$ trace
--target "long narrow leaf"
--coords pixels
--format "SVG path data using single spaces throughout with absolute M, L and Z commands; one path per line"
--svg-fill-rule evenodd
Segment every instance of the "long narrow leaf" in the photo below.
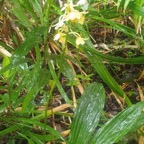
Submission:
M 0 131 L 0 136 L 7 135 L 5 134 L 11 133 L 21 128 L 19 126 L 15 124 L 15 125 L 9 127 L 5 129 Z
M 103 80 L 112 90 L 113 91 L 118 95 L 124 98 L 125 98 L 125 100 L 128 106 L 132 105 L 131 104 L 130 100 L 128 98 L 125 94 L 124 92 L 116 81 L 112 77 L 108 71 L 105 66 L 102 62 L 101 56 L 100 58 L 99 56 L 92 54 L 94 53 L 90 53 L 92 52 L 90 51 L 95 49 L 92 43 L 89 38 L 88 34 L 87 33 L 83 27 L 79 25 L 77 25 L 82 34 L 87 40 L 85 45 L 83 46 L 81 46 L 88 59 L 91 63 L 95 70 Z M 74 45 L 75 45 L 74 40 L 73 42 L 71 38 L 69 38 L 69 42 Z
M 30 104 L 31 102 L 35 97 L 39 91 L 43 86 L 47 84 L 50 77 L 50 75 L 49 71 L 45 70 L 47 69 L 43 69 L 39 71 L 37 71 L 38 75 L 34 75 L 34 79 L 32 87 L 31 87 L 29 92 L 25 97 L 24 101 L 22 105 L 22 108 L 23 112 L 27 110 L 27 108 Z
M 53 67 L 51 63 L 51 62 L 48 63 L 50 70 L 51 74 L 53 78 L 56 83 L 56 85 L 59 91 L 66 102 L 70 104 L 71 102 L 64 90 L 62 86 L 59 81 L 58 76 L 57 76 Z
M 144 55 L 136 57 L 130 58 L 125 58 L 112 56 L 104 54 L 103 54 L 99 52 L 94 49 L 89 49 L 88 47 L 84 47 L 85 50 L 86 48 L 86 50 L 91 52 L 95 55 L 100 56 L 102 59 L 107 60 L 110 62 L 114 63 L 118 63 L 131 64 L 144 64 Z
M 27 36 L 25 40 L 21 45 L 21 46 L 17 48 L 15 52 L 13 57 L 16 59 L 15 61 L 20 58 L 24 56 L 33 48 L 38 44 L 40 44 L 42 41 L 42 34 L 43 36 L 46 29 L 45 27 L 37 27 L 33 29 L 32 29 Z
M 92 15 L 90 12 L 89 16 L 90 18 L 98 21 L 104 22 L 112 26 L 113 28 L 114 29 L 115 29 L 122 32 L 131 37 L 135 38 L 136 36 L 135 30 L 131 28 L 126 26 L 113 21 L 108 19 L 97 16 L 95 16 L 93 12 Z
M 26 15 L 25 10 L 24 8 L 23 10 L 23 8 L 19 1 L 17 0 L 12 0 L 12 2 L 14 6 L 13 12 L 16 17 L 18 18 L 21 23 L 22 24 L 26 27 L 31 27 L 32 26 L 30 21 Z

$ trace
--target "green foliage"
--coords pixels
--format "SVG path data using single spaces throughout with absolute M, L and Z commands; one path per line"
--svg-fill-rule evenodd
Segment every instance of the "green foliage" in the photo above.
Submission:
M 136 1 L 128 0 L 126 1 L 122 0 L 118 0 L 118 9 L 120 6 L 124 8 L 124 10 L 125 14 L 127 9 L 128 11 L 129 9 L 131 10 L 133 15 L 132 16 L 128 13 L 131 16 L 133 24 L 134 24 L 135 30 L 137 35 L 139 35 L 138 40 L 140 41 L 138 41 L 140 46 L 143 45 L 143 39 L 144 35 L 143 28 L 144 20 L 143 22 L 144 12 L 143 14 L 144 10 L 143 5 L 144 5 L 144 1 L 142 0 L 134 0 Z
M 81 6 L 75 6 L 76 12 L 80 15 L 81 19 L 77 20 L 71 20 L 68 16 L 65 24 L 68 28 L 64 30 L 55 27 L 67 12 L 65 9 L 61 10 L 60 5 L 56 0 L 13 0 L 11 1 L 1 1 L 5 11 L 1 14 L 5 22 L 6 27 L 2 28 L 4 34 L 1 37 L 0 47 L 4 47 L 13 56 L 2 58 L 2 67 L 0 70 L 0 140 L 1 144 L 8 137 L 7 144 L 19 142 L 22 143 L 26 141 L 31 144 L 40 144 L 50 142 L 60 143 L 61 142 L 66 142 L 69 144 L 109 144 L 119 142 L 126 134 L 137 130 L 144 124 L 143 120 L 144 116 L 143 111 L 144 103 L 140 102 L 134 105 L 121 86 L 110 73 L 107 64 L 144 64 L 143 48 L 141 54 L 136 56 L 132 55 L 125 58 L 103 53 L 95 48 L 92 40 L 91 31 L 96 24 L 103 23 L 106 25 L 101 28 L 109 28 L 121 33 L 126 36 L 134 43 L 138 44 L 137 49 L 143 45 L 143 6 L 144 2 L 139 0 L 135 1 L 125 0 L 112 1 L 110 5 L 108 0 L 103 1 L 99 0 L 88 0 L 89 6 L 87 12 L 83 11 Z M 69 109 L 75 113 L 70 128 L 71 132 L 69 138 L 63 138 L 58 131 L 48 124 L 47 119 L 54 118 L 54 114 L 49 107 L 53 107 L 52 101 L 59 94 L 63 102 L 69 105 Z M 105 94 L 105 84 L 117 96 L 122 98 L 128 107 L 105 123 L 101 122 L 101 118 L 107 96 Z M 126 25 L 115 21 L 129 15 L 133 21 L 133 26 Z M 97 83 L 97 80 L 91 78 L 95 73 L 102 84 Z M 75 99 L 78 99 L 78 106 L 75 112 L 75 103 Z M 62 33 L 61 41 L 55 36 Z M 60 114 L 67 117 L 72 114 Z M 87 73 L 89 66 L 92 72 Z M 4 31 L 8 25 L 10 25 L 9 29 Z M 118 12 L 122 7 L 123 13 Z M 74 5 L 78 2 L 74 0 Z M 42 107 L 43 111 L 38 110 Z M 0 10 L 3 8 L 0 5 Z M 54 113 L 58 115 L 60 113 Z
M 3 59 L 2 66 L 2 68 L 6 67 L 10 62 L 10 61 L 9 57 L 5 56 Z M 10 70 L 7 71 L 3 73 L 4 78 L 8 78 L 10 75 Z
M 79 103 L 79 105 L 76 110 L 75 116 L 71 127 L 71 136 L 68 144 L 75 144 L 73 143 L 82 144 L 88 144 L 86 143 L 93 144 L 111 144 L 119 141 L 126 134 L 131 130 L 132 130 L 134 126 L 138 125 L 137 129 L 141 124 L 141 127 L 144 123 L 144 122 L 139 121 L 140 118 L 144 117 L 143 106 L 144 108 L 144 102 L 141 102 L 126 109 L 121 112 L 117 115 L 115 116 L 100 128 L 99 129 L 95 126 L 98 126 L 98 122 L 104 106 L 105 100 L 105 95 L 103 87 L 101 84 L 96 83 L 88 86 Z

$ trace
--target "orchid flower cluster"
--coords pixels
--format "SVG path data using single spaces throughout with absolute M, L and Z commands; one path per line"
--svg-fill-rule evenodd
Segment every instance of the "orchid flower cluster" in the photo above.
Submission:
M 55 29 L 56 31 L 57 29 L 57 33 L 54 37 L 54 40 L 57 41 L 58 41 L 63 45 L 65 45 L 66 39 L 66 34 L 71 34 L 75 36 L 76 38 L 76 42 L 77 48 L 81 43 L 81 45 L 85 44 L 85 40 L 87 39 L 82 38 L 80 34 L 77 32 L 72 31 L 68 26 L 67 23 L 69 22 L 77 24 L 77 23 L 84 24 L 84 20 L 85 20 L 84 14 L 88 13 L 86 12 L 88 8 L 88 4 L 87 0 L 79 0 L 74 6 L 73 1 L 74 0 L 68 0 L 68 2 L 63 5 L 62 6 L 62 2 L 63 1 L 59 0 L 61 3 L 60 3 L 62 8 L 61 9 L 62 13 L 64 10 L 64 14 L 59 17 L 59 19 L 58 23 L 54 25 Z M 75 8 L 79 7 L 83 10 L 81 12 Z

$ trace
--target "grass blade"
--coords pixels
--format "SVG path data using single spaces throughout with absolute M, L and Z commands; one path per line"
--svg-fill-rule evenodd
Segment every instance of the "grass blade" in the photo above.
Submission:
M 0 131 L 0 136 L 7 135 L 5 134 L 11 133 L 21 128 L 19 126 L 15 124 L 15 125 L 9 127 L 5 129 Z

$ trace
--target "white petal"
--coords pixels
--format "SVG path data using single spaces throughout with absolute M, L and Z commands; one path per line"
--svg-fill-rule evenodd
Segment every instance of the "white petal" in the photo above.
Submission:
M 64 25 L 64 21 L 60 21 L 55 25 L 55 29 L 57 29 L 63 26 Z
M 55 41 L 59 40 L 60 36 L 59 32 L 58 35 L 57 33 L 54 37 L 54 41 Z

